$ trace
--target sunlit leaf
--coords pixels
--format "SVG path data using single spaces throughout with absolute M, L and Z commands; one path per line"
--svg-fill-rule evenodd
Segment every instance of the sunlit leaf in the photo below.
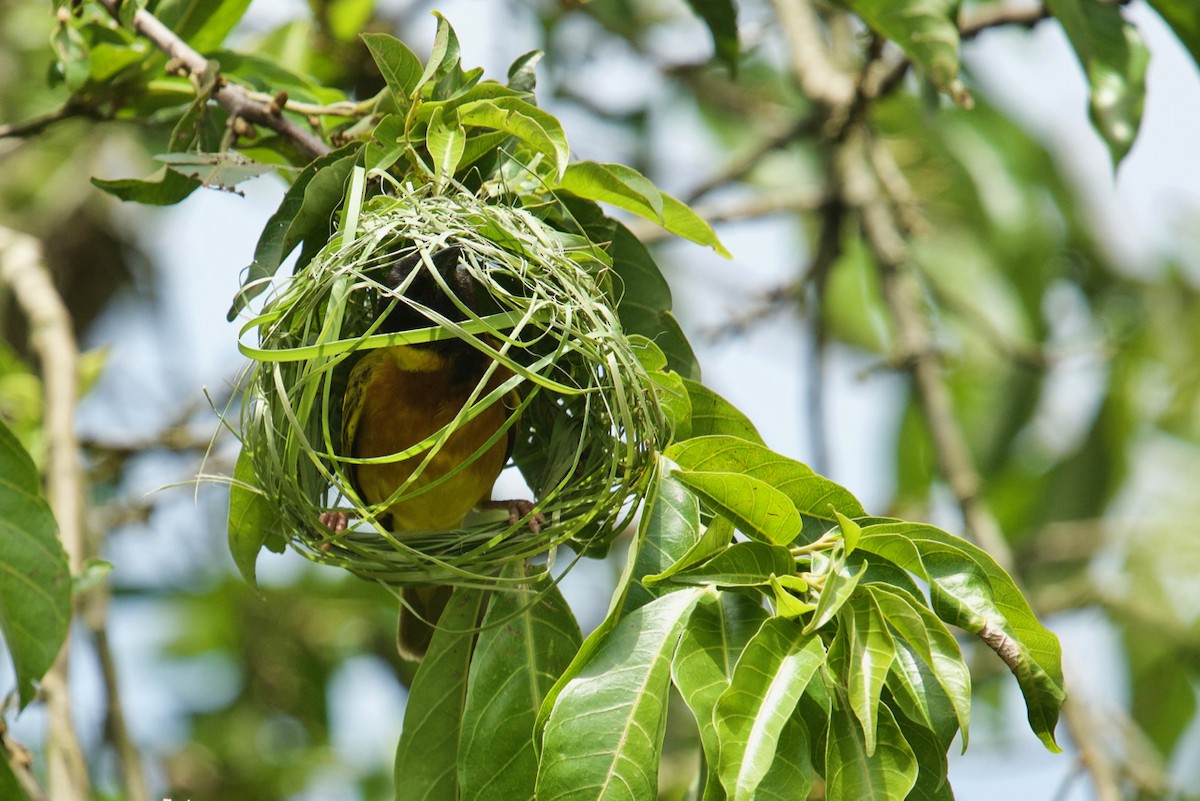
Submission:
M 753 541 L 735 543 L 704 563 L 675 573 L 672 577 L 672 582 L 686 584 L 710 584 L 729 587 L 744 586 L 758 586 L 768 584 L 772 576 L 790 575 L 796 570 L 796 563 L 788 549 L 778 545 Z
M 531 798 L 537 771 L 537 759 L 534 744 L 535 721 L 543 698 L 578 650 L 583 637 L 572 613 L 556 586 L 538 586 L 494 593 L 483 621 L 471 663 L 459 745 L 458 777 L 461 801 Z
M 654 799 L 657 793 L 659 760 L 664 731 L 671 663 L 685 621 L 704 590 L 683 590 L 656 599 L 627 615 L 598 645 L 557 696 L 545 727 L 536 796 L 541 801 L 595 801 L 615 799 Z
M 705 798 L 710 799 L 722 792 L 718 770 L 719 762 L 719 746 L 713 713 L 718 699 L 728 686 L 736 664 L 747 642 L 769 616 L 762 605 L 743 595 L 731 593 L 721 593 L 703 597 L 689 618 L 672 663 L 672 675 L 674 682 L 696 719 L 708 769 Z
M 661 573 L 674 564 L 700 542 L 702 536 L 698 501 L 695 495 L 672 475 L 660 473 L 648 495 L 639 530 L 633 568 L 633 576 L 624 601 L 622 614 L 627 614 L 661 594 L 645 578 Z
M 463 127 L 454 119 L 447 120 L 439 108 L 431 120 L 426 137 L 426 145 L 432 157 L 436 180 L 440 186 L 457 171 L 465 149 L 466 136 Z
M 31 458 L 4 421 L 0 418 L 0 577 L 0 625 L 16 675 L 17 689 L 22 709 L 35 696 L 35 685 L 53 664 L 67 635 L 71 612 L 71 578 L 66 556 L 57 537 L 58 527 L 51 510 L 41 494 L 39 474 Z
M 698 382 L 685 379 L 684 385 L 689 394 L 691 405 L 691 437 L 715 435 L 724 435 L 736 437 L 761 445 L 765 444 L 753 423 L 739 410 L 723 397 Z
M 851 493 L 839 485 L 817 474 L 805 465 L 747 440 L 729 436 L 708 436 L 695 438 L 671 446 L 666 452 L 669 457 L 688 470 L 739 473 L 764 482 L 782 492 L 789 497 L 799 512 L 812 517 L 833 522 L 837 519 L 830 510 L 830 505 L 850 517 L 865 517 L 865 511 Z
M 830 801 L 860 801 L 867 798 L 876 801 L 903 801 L 916 782 L 918 767 L 916 757 L 887 706 L 880 706 L 878 718 L 878 745 L 872 753 L 868 751 L 863 731 L 856 716 L 842 703 L 834 703 L 830 710 L 825 766 L 826 798 Z
M 876 720 L 883 687 L 895 658 L 895 645 L 884 618 L 871 593 L 859 592 L 841 610 L 838 618 L 840 625 L 838 636 L 845 638 L 848 664 L 845 678 L 851 708 L 860 722 L 867 754 L 873 754 L 876 747 Z
M 469 102 L 458 106 L 459 118 L 462 125 L 483 127 L 509 134 L 516 137 L 550 158 L 556 179 L 566 167 L 569 154 L 569 149 L 564 131 L 557 118 L 517 97 L 503 97 Z
M 765 482 L 739 472 L 676 470 L 673 475 L 697 494 L 715 511 L 731 520 L 744 533 L 768 543 L 788 544 L 800 533 L 802 522 L 794 506 L 786 495 Z M 673 458 L 672 449 L 668 449 L 668 458 Z
M 1053 734 L 1065 696 L 1061 664 L 1061 648 L 1057 638 L 1041 624 L 1012 580 L 987 553 L 969 543 L 931 526 L 902 522 L 864 525 L 859 550 L 879 554 L 930 583 L 933 611 L 945 621 L 984 638 L 994 650 L 999 649 L 1017 679 L 1026 702 L 1030 726 L 1049 750 L 1059 751 Z
M 719 774 L 728 797 L 736 801 L 749 801 L 771 767 L 779 742 L 780 735 L 806 687 L 824 661 L 824 648 L 819 637 L 804 634 L 798 624 L 781 618 L 771 618 L 764 623 L 747 644 L 734 670 L 729 686 L 718 700 L 714 714 L 719 743 Z

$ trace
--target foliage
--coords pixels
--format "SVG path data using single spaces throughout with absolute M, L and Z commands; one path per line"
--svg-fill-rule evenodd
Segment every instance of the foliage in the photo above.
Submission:
M 396 798 L 648 799 L 690 793 L 704 800 L 803 797 L 815 786 L 827 798 L 952 798 L 946 754 L 960 735 L 965 749 L 973 698 L 1001 664 L 1015 675 L 1032 731 L 1051 751 L 1065 694 L 1059 642 L 1034 612 L 1099 607 L 1125 640 L 1131 669 L 1132 721 L 1166 760 L 1194 715 L 1194 616 L 1176 602 L 1180 525 L 1142 521 L 1158 545 L 1149 549 L 1096 523 L 1128 503 L 1146 463 L 1169 444 L 1192 473 L 1199 432 L 1194 282 L 1178 264 L 1138 275 L 1111 263 L 1075 193 L 1044 149 L 991 103 L 958 61 L 970 28 L 953 2 L 847 0 L 812 17 L 854 69 L 848 102 L 820 94 L 738 26 L 749 3 L 690 2 L 725 70 L 685 66 L 667 71 L 672 87 L 726 150 L 760 152 L 727 182 L 758 193 L 819 183 L 825 201 L 794 215 L 815 246 L 806 274 L 775 296 L 774 305 L 807 304 L 820 360 L 835 346 L 905 366 L 918 363 L 889 283 L 901 266 L 914 272 L 953 417 L 979 481 L 978 496 L 960 492 L 944 463 L 942 434 L 918 374 L 905 397 L 895 451 L 896 496 L 887 517 L 872 516 L 847 488 L 769 447 L 743 412 L 703 384 L 695 352 L 674 314 L 664 267 L 684 251 L 646 249 L 633 216 L 728 257 L 729 251 L 701 215 L 651 181 L 676 179 L 606 160 L 572 160 L 560 109 L 582 107 L 599 123 L 642 137 L 665 101 L 618 113 L 584 103 L 568 75 L 594 52 L 571 53 L 554 33 L 583 23 L 597 42 L 620 42 L 640 64 L 653 61 L 654 4 L 620 0 L 540 9 L 553 84 L 535 98 L 537 51 L 518 57 L 503 84 L 462 66 L 460 41 L 441 14 L 428 60 L 379 28 L 371 2 L 313 2 L 313 15 L 223 49 L 249 5 L 243 0 L 160 1 L 143 6 L 210 61 L 202 74 L 163 73 L 168 60 L 137 31 L 139 4 L 89 4 L 61 6 L 50 35 L 58 117 L 136 121 L 156 162 L 151 179 L 93 178 L 94 186 L 123 200 L 169 206 L 204 188 L 226 191 L 273 172 L 289 185 L 262 233 L 229 316 L 253 307 L 286 266 L 298 282 L 321 276 L 331 248 L 359 219 L 351 176 L 371 176 L 370 194 L 397 183 L 528 213 L 591 259 L 658 406 L 664 446 L 648 455 L 644 502 L 608 612 L 587 637 L 542 564 L 511 561 L 493 588 L 461 587 L 415 676 L 390 649 L 377 586 L 304 574 L 283 588 L 264 583 L 265 607 L 221 577 L 173 606 L 182 618 L 175 653 L 235 662 L 238 688 L 221 708 L 192 710 L 193 738 L 169 771 L 176 792 L 194 797 L 277 797 L 312 785 L 330 754 L 327 687 L 346 657 L 371 652 L 411 684 L 394 771 Z M 0 618 L 24 706 L 66 636 L 70 582 L 31 459 L 3 426 L 0 466 L 4 562 L 24 581 L 0 583 Z M 1090 120 L 1118 166 L 1134 146 L 1143 110 L 1148 49 L 1122 4 L 1052 0 L 1040 11 L 1062 29 L 1090 84 Z M 267 444 L 250 442 L 233 468 L 228 535 L 236 566 L 253 582 L 259 549 L 282 550 L 292 528 L 288 512 L 261 493 Z M 1067 346 L 1107 355 L 1092 409 L 1078 412 L 1078 432 L 1054 436 L 1053 396 L 1072 362 Z M 972 529 L 971 503 L 992 509 L 1015 560 L 921 522 L 948 485 Z M 863 152 L 903 239 L 904 264 L 890 263 L 848 169 Z M 1195 56 L 1200 29 L 1188 3 L 1150 3 Z M 910 66 L 960 107 L 922 99 L 899 79 Z M 288 748 L 243 753 L 241 744 L 283 729 L 302 732 Z M 1104 558 L 1144 592 L 1094 581 L 1088 567 Z M 310 158 L 279 121 L 309 129 L 329 152 Z M 220 94 L 233 87 L 262 112 L 233 117 Z M 683 779 L 667 758 L 679 741 L 696 747 Z M 1067 558 L 1052 557 L 1074 526 L 1092 527 Z M 361 791 L 373 798 L 392 794 L 380 774 L 361 777 Z M 334 450 L 326 429 L 292 456 Z M 37 442 L 38 415 L 20 415 L 21 436 Z M 763 123 L 794 132 L 763 147 Z M 1194 498 L 1172 498 L 1155 511 L 1188 509 Z M 15 778 L 0 768 L 0 793 L 15 794 Z M 328 636 L 348 622 L 358 627 L 334 644 Z M 1161 685 L 1189 702 L 1163 701 Z M 840 25 L 870 33 L 853 42 Z M 677 733 L 681 708 L 695 720 Z M 799 100 L 789 78 L 812 95 Z

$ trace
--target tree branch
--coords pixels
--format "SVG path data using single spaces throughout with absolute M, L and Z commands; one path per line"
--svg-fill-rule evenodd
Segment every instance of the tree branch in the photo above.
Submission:
M 44 263 L 39 243 L 34 238 L 0 227 L 0 282 L 11 287 L 15 300 L 29 321 L 32 345 L 41 360 L 45 399 L 45 431 L 48 444 L 47 494 L 59 528 L 59 534 L 73 576 L 82 574 L 85 555 L 83 528 L 83 482 L 78 443 L 74 430 L 75 403 L 78 391 L 77 372 L 78 351 L 68 313 Z M 87 801 L 90 787 L 86 764 L 71 715 L 68 683 L 69 641 L 64 646 L 42 683 L 49 716 L 46 750 L 49 795 L 57 801 Z
M 271 101 L 263 102 L 254 98 L 246 89 L 218 78 L 218 86 L 213 97 L 230 113 L 231 117 L 268 128 L 294 143 L 300 152 L 310 160 L 328 153 L 331 149 L 324 141 L 283 115 L 278 104 Z M 209 62 L 148 11 L 141 9 L 134 14 L 132 21 L 133 29 L 182 66 L 190 75 L 201 76 L 208 70 Z M 114 18 L 119 20 L 121 0 L 98 0 Z

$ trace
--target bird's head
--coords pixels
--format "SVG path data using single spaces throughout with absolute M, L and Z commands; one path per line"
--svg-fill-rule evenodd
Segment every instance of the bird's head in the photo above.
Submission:
M 383 283 L 394 290 L 400 290 L 404 297 L 456 322 L 467 319 L 466 313 L 460 308 L 459 303 L 472 310 L 477 310 L 480 289 L 478 283 L 469 270 L 461 247 L 454 245 L 435 252 L 427 263 L 420 251 L 413 251 L 396 262 L 387 273 Z M 380 326 L 380 332 L 391 333 L 427 327 L 434 322 L 419 309 L 400 299 L 387 315 Z M 383 301 L 390 302 L 390 297 L 384 296 Z

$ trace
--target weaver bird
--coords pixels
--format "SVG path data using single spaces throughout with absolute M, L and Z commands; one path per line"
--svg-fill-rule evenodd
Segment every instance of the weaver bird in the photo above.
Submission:
M 450 424 L 474 395 L 479 400 L 512 377 L 512 372 L 466 340 L 453 337 L 426 343 L 369 349 L 352 368 L 343 400 L 341 438 L 342 454 L 356 458 L 388 457 L 411 448 Z M 404 492 L 377 519 L 391 532 L 449 530 L 460 527 L 467 514 L 476 506 L 507 508 L 511 525 L 524 518 L 535 533 L 543 521 L 527 500 L 489 501 L 494 482 L 511 455 L 515 433 L 513 425 L 490 445 L 485 444 L 506 424 L 516 405 L 514 392 L 502 402 L 494 402 L 469 421 L 460 424 L 431 455 L 430 448 L 403 460 L 347 465 L 348 478 L 361 500 L 370 505 L 384 504 L 407 482 Z M 403 258 L 393 266 L 383 282 L 395 291 L 408 281 L 402 295 L 451 320 L 461 322 L 468 317 L 432 274 L 431 267 L 466 308 L 477 311 L 481 289 L 463 262 L 461 249 L 453 245 L 434 254 L 427 264 L 419 251 Z M 426 652 L 436 623 L 451 595 L 450 586 L 404 587 L 397 635 L 398 649 L 405 659 L 419 660 Z M 401 298 L 379 324 L 379 333 L 393 333 L 431 326 L 431 320 Z M 328 513 L 321 518 L 333 531 L 345 530 L 348 520 L 344 513 Z

